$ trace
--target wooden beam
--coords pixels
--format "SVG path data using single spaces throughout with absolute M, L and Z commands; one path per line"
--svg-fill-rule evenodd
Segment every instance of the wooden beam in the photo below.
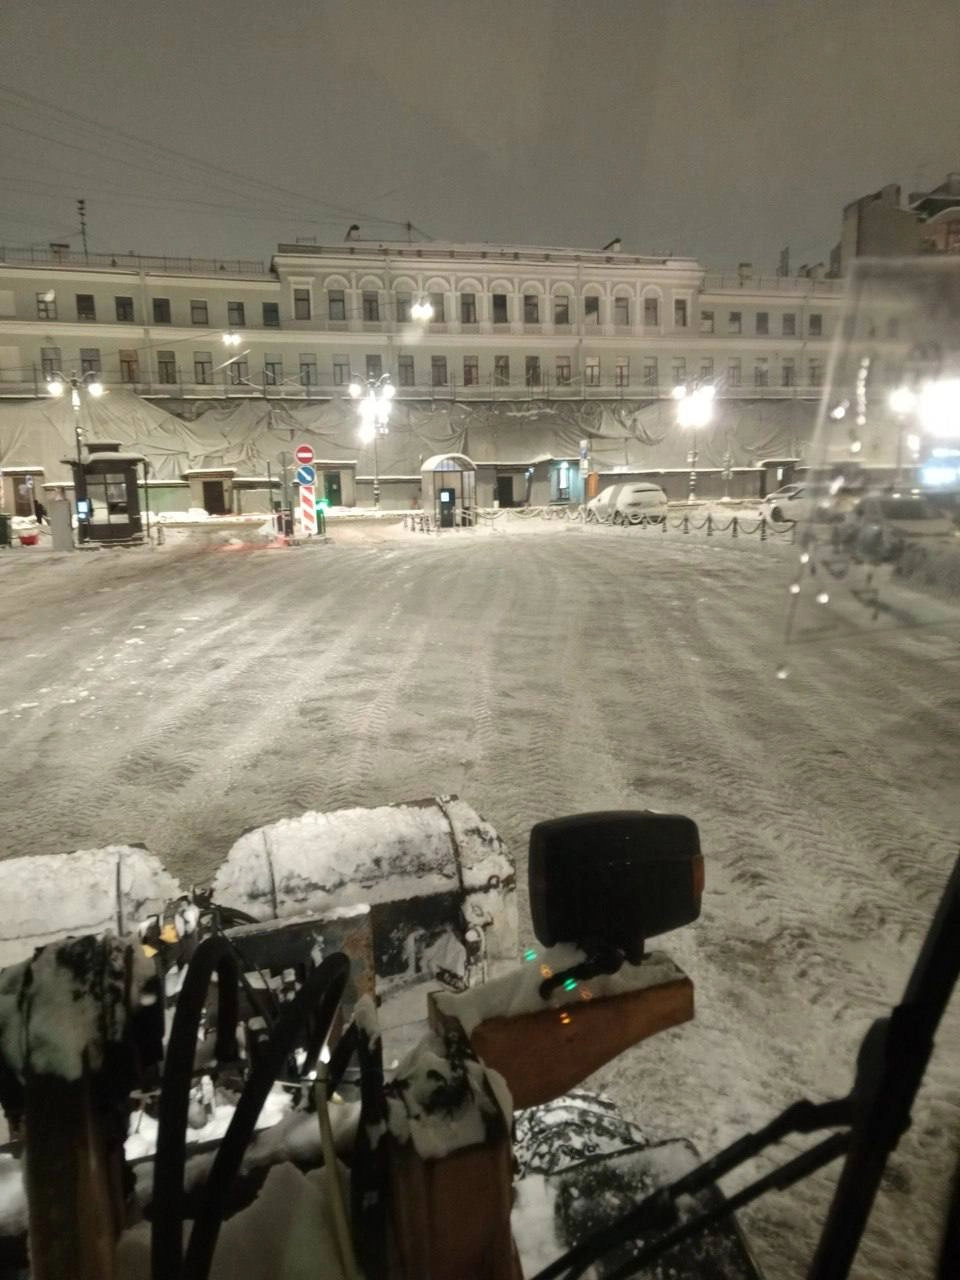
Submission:
M 618 995 L 585 1000 L 511 1017 L 493 1017 L 477 1025 L 469 1037 L 473 1050 L 484 1064 L 498 1071 L 506 1080 L 516 1109 L 542 1104 L 562 1095 L 630 1047 L 662 1031 L 694 1018 L 693 982 L 684 975 L 667 982 Z M 453 1016 L 440 1011 L 432 994 L 429 999 L 429 1022 L 438 1031 L 448 1028 Z

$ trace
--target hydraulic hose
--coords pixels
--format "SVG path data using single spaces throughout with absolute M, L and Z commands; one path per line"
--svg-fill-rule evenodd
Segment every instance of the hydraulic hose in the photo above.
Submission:
M 216 1054 L 219 1063 L 236 1058 L 237 990 L 239 973 L 237 961 L 225 938 L 213 935 L 199 944 L 190 962 L 178 997 L 165 1057 L 159 1105 L 151 1242 L 151 1274 L 154 1280 L 180 1280 L 183 1248 L 184 1180 L 187 1121 L 194 1060 L 200 1022 L 213 972 L 218 976 Z
M 267 1044 L 258 1056 L 219 1148 L 202 1194 L 201 1202 L 190 1238 L 182 1271 L 183 1280 L 207 1280 L 226 1205 L 226 1198 L 253 1133 L 265 1100 L 293 1049 L 308 1017 L 315 1016 L 318 1035 L 325 1039 L 332 1025 L 348 979 L 350 962 L 343 953 L 328 956 L 310 976 L 291 1002 L 284 1006 Z M 181 1280 L 180 1267 L 161 1274 L 154 1271 L 154 1280 Z

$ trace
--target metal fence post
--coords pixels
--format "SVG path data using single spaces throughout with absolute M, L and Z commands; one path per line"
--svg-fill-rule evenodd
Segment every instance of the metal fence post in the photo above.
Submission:
M 761 541 L 765 541 L 767 538 L 767 521 L 765 516 L 761 516 L 760 521 L 760 537 Z
M 689 517 L 687 513 L 684 513 L 682 520 L 682 526 L 684 534 L 689 533 Z
M 713 531 L 712 524 L 712 518 L 709 512 L 706 517 L 706 530 L 707 536 L 712 536 Z
M 738 517 L 735 515 L 733 515 L 731 523 L 732 537 L 734 538 L 738 537 Z

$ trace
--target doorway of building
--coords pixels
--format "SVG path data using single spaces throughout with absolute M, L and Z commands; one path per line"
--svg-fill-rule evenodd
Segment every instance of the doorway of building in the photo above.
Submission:
M 203 502 L 204 508 L 209 515 L 223 515 L 227 513 L 223 480 L 203 480 Z
M 339 471 L 325 471 L 323 475 L 324 496 L 329 506 L 342 506 L 341 475 Z
M 440 488 L 439 495 L 440 528 L 450 528 L 454 527 L 456 492 L 453 488 Z
M 513 491 L 514 477 L 511 475 L 497 475 L 496 480 L 496 495 L 499 508 L 511 508 L 514 504 Z

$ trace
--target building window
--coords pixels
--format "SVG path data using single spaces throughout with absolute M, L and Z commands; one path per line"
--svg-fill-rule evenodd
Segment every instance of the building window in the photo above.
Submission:
M 585 323 L 599 324 L 600 308 L 600 300 L 599 296 L 593 295 L 584 297 L 584 319 Z
M 398 362 L 398 377 L 399 385 L 405 387 L 411 387 L 415 386 L 415 369 L 414 356 L 409 354 L 399 355 Z
M 796 313 L 785 313 L 782 317 L 782 336 L 787 336 L 791 337 L 796 336 Z
M 379 295 L 377 291 L 363 291 L 362 296 L 362 317 L 365 322 L 376 322 L 380 320 Z
M 658 362 L 657 358 L 645 358 L 643 362 L 643 383 L 645 387 L 652 388 L 657 388 L 659 384 L 659 375 Z
M 671 372 L 672 376 L 672 383 L 673 387 L 685 385 L 686 381 L 686 362 L 684 357 L 677 357 L 672 360 Z
M 738 311 L 732 311 L 728 313 L 728 331 L 732 334 L 741 334 L 742 330 L 742 313 Z
M 814 358 L 809 361 L 809 384 L 813 387 L 818 387 L 822 385 L 823 381 L 823 363 L 821 359 Z
M 276 355 L 268 355 L 264 357 L 263 376 L 265 385 L 279 385 L 283 380 L 283 371 L 282 358 Z
M 245 304 L 240 301 L 228 301 L 227 306 L 227 314 L 228 324 L 230 328 L 245 327 Z
M 432 356 L 431 361 L 432 387 L 439 387 L 447 385 L 447 361 L 445 356 Z
M 809 336 L 813 336 L 817 337 L 822 336 L 823 329 L 822 326 L 822 314 L 810 314 L 808 322 L 808 330 Z
M 651 295 L 644 298 L 644 325 L 647 327 L 659 327 L 659 300 L 655 295 Z
M 508 323 L 508 302 L 507 295 L 502 293 L 494 293 L 492 296 L 493 312 L 493 323 L 497 324 Z
M 77 316 L 78 320 L 87 321 L 94 321 L 96 317 L 94 296 L 89 294 L 76 294 L 76 300 Z
M 539 302 L 539 297 L 535 294 L 526 294 L 523 298 L 523 315 L 525 324 L 538 324 L 540 319 Z
M 346 317 L 345 294 L 344 290 L 340 289 L 328 290 L 328 318 L 332 321 L 345 321 Z
M 431 322 L 436 323 L 443 323 L 445 320 L 445 295 L 441 292 L 429 294 L 430 303 L 433 309 L 433 313 L 431 318 Z M 444 385 L 442 384 L 433 384 L 436 385 Z
M 280 328 L 280 321 L 279 304 L 275 302 L 264 302 L 262 305 L 262 321 L 264 327 Z
M 714 379 L 714 362 L 713 358 L 702 358 L 700 365 L 700 379 L 702 383 L 712 383 Z
M 79 349 L 80 361 L 82 373 L 101 373 L 101 357 L 99 349 Z
M 175 384 L 177 380 L 176 360 L 175 353 L 171 351 L 158 351 L 157 358 L 158 381 L 162 384 Z
M 614 324 L 622 326 L 629 326 L 630 322 L 630 301 L 628 297 L 623 296 L 619 296 L 614 299 Z
M 566 295 L 556 295 L 553 302 L 554 323 L 557 325 L 570 325 L 570 298 Z
M 126 383 L 137 383 L 139 379 L 139 372 L 138 353 L 134 350 L 119 350 L 119 358 L 121 382 Z
M 783 358 L 781 362 L 781 382 L 783 387 L 793 387 L 796 381 L 795 374 L 795 361 L 791 358 Z
M 585 384 L 591 386 L 599 386 L 601 378 L 601 363 L 599 357 L 589 357 L 585 360 L 584 367 L 584 376 Z
M 36 293 L 36 313 L 38 319 L 57 320 L 57 308 L 55 294 L 52 298 L 46 295 L 53 291 L 45 291 Z
M 317 360 L 315 355 L 307 353 L 299 356 L 299 374 L 301 384 L 308 387 L 317 385 L 318 381 L 317 370 Z
M 213 364 L 211 352 L 194 352 L 194 381 L 198 384 L 209 384 L 213 382 Z
M 708 334 L 713 334 L 715 329 L 714 312 L 711 310 L 707 311 L 703 310 L 701 313 L 701 332 Z
M 377 353 L 366 355 L 365 360 L 366 378 L 375 380 L 379 379 L 383 374 L 382 361 L 382 356 Z
M 759 358 L 755 364 L 754 371 L 754 384 L 755 388 L 764 388 L 768 386 L 769 378 L 768 362 L 766 358 Z
M 742 378 L 741 367 L 741 360 L 738 358 L 733 358 L 728 361 L 727 370 L 727 384 L 731 387 L 740 387 Z
M 541 365 L 539 356 L 527 356 L 525 359 L 525 379 L 527 387 L 541 386 Z
M 171 323 L 171 306 L 169 298 L 158 298 L 153 299 L 152 306 L 153 322 L 159 324 L 167 324 Z
M 49 380 L 60 371 L 62 361 L 60 348 L 45 347 L 41 349 L 41 363 L 42 375 L 45 380 Z
M 617 357 L 615 364 L 615 385 L 622 388 L 629 385 L 629 358 L 625 357 Z
M 412 302 L 412 295 L 408 292 L 399 291 L 395 295 L 395 299 L 396 319 L 398 323 L 405 323 L 409 322 L 411 318 L 410 313 Z
M 294 288 L 293 292 L 294 312 L 294 318 L 297 320 L 307 320 L 311 319 L 312 312 L 311 299 L 311 292 L 309 288 Z
M 756 315 L 756 334 L 760 336 L 765 336 L 769 334 L 769 312 L 758 312 Z
M 557 385 L 569 385 L 571 381 L 571 358 L 566 356 L 557 356 L 555 363 L 555 376 Z
M 249 369 L 247 360 L 244 358 L 237 358 L 230 361 L 227 366 L 229 380 L 232 385 L 244 385 L 249 383 Z
M 340 386 L 349 384 L 351 380 L 350 369 L 350 362 L 349 357 L 342 355 L 334 355 L 332 363 L 334 385 Z
M 190 306 L 191 316 L 191 323 L 195 325 L 206 325 L 209 323 L 208 312 L 208 305 L 206 300 L 191 300 Z
M 479 385 L 479 362 L 477 356 L 465 356 L 463 360 L 463 386 L 475 386 Z
M 467 293 L 461 293 L 460 298 L 460 316 L 462 324 L 477 324 L 477 318 L 476 295 L 471 292 Z
M 128 296 L 115 296 L 115 303 L 116 319 L 120 322 L 134 322 L 135 318 L 134 313 L 134 305 L 133 298 Z
M 496 386 L 507 386 L 510 382 L 510 366 L 509 357 L 505 355 L 498 355 L 494 357 L 494 381 Z
M 677 328 L 686 328 L 688 323 L 688 305 L 686 299 L 679 298 L 674 300 L 674 326 Z

